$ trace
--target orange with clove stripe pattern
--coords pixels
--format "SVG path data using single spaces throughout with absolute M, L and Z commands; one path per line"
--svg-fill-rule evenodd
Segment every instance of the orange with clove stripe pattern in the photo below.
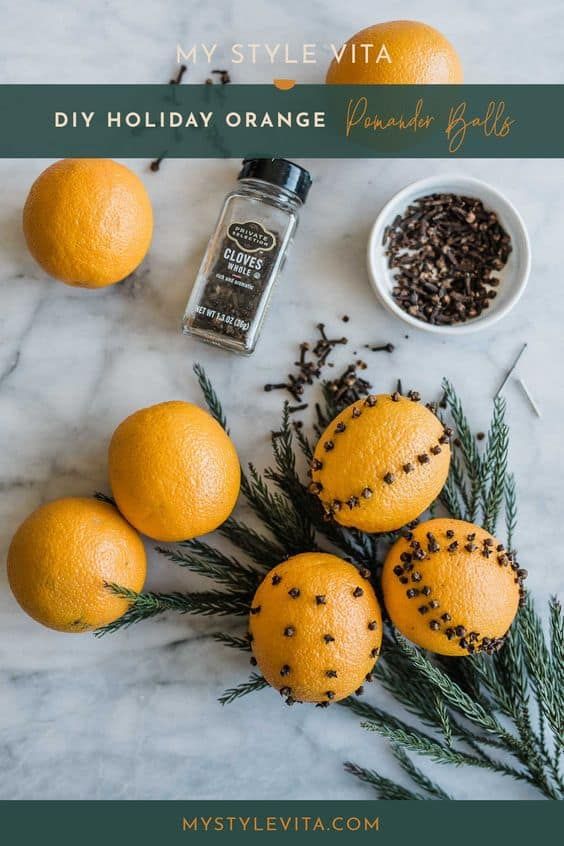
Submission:
M 372 396 L 356 402 L 344 409 L 326 429 L 316 447 L 312 464 L 310 491 L 319 497 L 328 515 L 344 526 L 355 527 L 366 532 L 385 532 L 397 529 L 418 517 L 437 497 L 446 481 L 450 462 L 450 433 L 430 409 L 420 404 L 418 393 L 412 391 L 407 397 L 397 394 Z

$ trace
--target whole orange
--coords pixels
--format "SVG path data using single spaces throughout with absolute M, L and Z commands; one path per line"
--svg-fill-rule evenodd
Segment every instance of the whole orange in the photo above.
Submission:
M 138 535 L 113 506 L 87 498 L 64 498 L 39 506 L 17 529 L 8 551 L 8 578 L 13 594 L 24 611 L 37 621 L 50 628 L 66 632 L 82 632 L 106 625 L 121 616 L 129 607 L 128 601 L 108 591 L 107 584 L 114 583 L 138 593 L 143 587 L 146 574 L 146 559 L 144 547 Z
M 517 611 L 523 592 L 522 583 L 527 574 L 521 570 L 500 542 L 480 527 L 464 521 L 442 518 L 422 523 L 395 543 L 388 554 L 383 570 L 382 585 L 387 610 L 394 625 L 408 638 L 423 648 L 439 654 L 459 656 L 482 652 L 491 653 L 500 647 Z
M 347 43 L 340 61 L 333 57 L 325 79 L 328 84 L 453 84 L 463 82 L 463 73 L 459 57 L 450 42 L 438 31 L 432 27 L 416 21 L 399 20 L 374 25 L 366 28 L 352 36 Z M 362 48 L 361 45 L 373 45 L 369 48 Z
M 417 394 L 411 393 L 411 399 L 396 393 L 392 395 L 372 395 L 347 407 L 328 426 L 316 446 L 312 463 L 310 491 L 319 497 L 327 514 L 344 526 L 352 526 L 367 532 L 385 532 L 397 529 L 419 516 L 438 496 L 447 478 L 450 460 L 449 435 L 438 418 L 427 408 L 419 403 Z
M 380 652 L 382 637 L 382 623 L 379 605 L 366 573 L 333 555 L 314 552 L 295 555 L 271 570 L 256 591 L 250 612 L 249 631 L 253 655 L 264 678 L 284 696 L 290 705 L 296 700 L 327 704 L 345 698 L 359 688 L 370 673 Z
M 124 420 L 113 433 L 109 449 L 109 472 L 111 488 L 119 509 L 131 524 L 141 532 L 160 541 L 181 541 L 211 532 L 224 522 L 234 509 L 240 488 L 240 467 L 235 447 L 227 434 L 211 415 L 197 406 L 183 401 L 170 401 L 141 409 Z
M 121 281 L 135 270 L 145 257 L 151 242 L 153 227 L 152 207 L 147 192 L 138 176 L 125 166 L 109 159 L 64 159 L 50 166 L 37 178 L 28 195 L 23 212 L 23 228 L 29 251 L 45 271 L 56 279 L 69 285 L 96 288 L 104 287 Z

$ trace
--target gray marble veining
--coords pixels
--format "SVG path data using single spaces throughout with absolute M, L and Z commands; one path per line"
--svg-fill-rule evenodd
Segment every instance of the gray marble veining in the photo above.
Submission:
M 342 333 L 341 314 L 351 315 L 346 330 L 359 350 L 365 342 L 392 341 L 397 349 L 391 356 L 372 354 L 368 376 L 379 390 L 390 390 L 397 377 L 432 397 L 445 374 L 455 382 L 479 430 L 487 425 L 488 403 L 506 366 L 526 339 L 530 345 L 520 371 L 542 409 L 542 420 L 535 418 L 514 381 L 507 388 L 513 445 L 511 458 L 520 489 L 519 552 L 540 603 L 561 587 L 562 426 L 564 399 L 561 389 L 564 313 L 560 257 L 564 179 L 561 161 L 305 161 L 316 180 L 256 355 L 247 361 L 203 346 L 179 334 L 180 318 L 216 213 L 238 170 L 236 161 L 175 161 L 152 175 L 143 160 L 128 163 L 144 177 L 156 211 L 154 244 L 144 267 L 126 284 L 99 293 L 71 289 L 48 280 L 26 251 L 19 221 L 28 188 L 46 161 L 0 161 L 3 192 L 0 201 L 0 554 L 3 561 L 12 532 L 31 509 L 46 499 L 107 489 L 105 449 L 114 426 L 135 408 L 171 398 L 200 399 L 190 367 L 196 359 L 205 365 L 225 404 L 240 456 L 261 466 L 269 459 L 267 432 L 278 424 L 281 398 L 260 388 L 283 374 L 300 341 L 312 335 L 320 318 Z M 361 798 L 372 794 L 341 770 L 346 759 L 398 775 L 385 741 L 361 730 L 357 719 L 340 709 L 283 708 L 270 690 L 222 709 L 216 696 L 246 676 L 248 662 L 210 639 L 217 623 L 183 617 L 157 619 L 114 637 L 66 636 L 42 629 L 21 612 L 9 592 L 4 568 L 0 568 L 0 798 Z M 204 4 L 190 0 L 80 2 L 32 0 L 15 8 L 1 0 L 0 82 L 160 82 L 172 73 L 177 42 L 338 41 L 379 18 L 413 17 L 440 27 L 458 47 L 470 82 L 562 82 L 564 67 L 561 37 L 564 14 L 560 3 L 547 0 L 534 4 L 390 0 L 381 11 L 371 2 L 234 2 Z M 407 330 L 380 308 L 368 286 L 364 249 L 371 222 L 387 198 L 410 180 L 454 169 L 494 182 L 517 204 L 528 226 L 534 253 L 533 275 L 523 300 L 503 323 L 482 334 L 446 340 Z M 195 588 L 203 583 L 151 553 L 149 585 L 165 589 Z M 448 773 L 450 789 L 462 798 L 490 798 L 493 783 L 482 771 Z M 234 80 L 245 82 L 271 79 L 273 69 L 263 64 L 233 70 Z M 534 798 L 526 786 L 508 781 L 495 792 L 499 797 Z M 322 64 L 295 72 L 303 81 L 321 81 Z M 394 710 L 395 706 L 383 691 L 373 687 L 369 697 Z M 191 79 L 202 81 L 205 69 L 190 69 Z M 423 765 L 444 782 L 447 771 Z M 338 364 L 347 361 L 351 347 L 335 356 Z

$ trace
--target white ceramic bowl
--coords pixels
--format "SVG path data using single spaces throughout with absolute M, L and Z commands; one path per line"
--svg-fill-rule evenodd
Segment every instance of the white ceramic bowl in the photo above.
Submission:
M 435 176 L 412 183 L 396 194 L 388 201 L 376 219 L 369 238 L 367 259 L 370 281 L 381 302 L 389 311 L 414 328 L 437 334 L 448 335 L 465 334 L 487 328 L 503 318 L 515 305 L 525 289 L 530 272 L 531 254 L 529 239 L 525 225 L 519 213 L 510 201 L 496 189 L 483 181 L 461 175 L 446 174 L 442 176 Z M 501 281 L 495 298 L 481 315 L 466 322 L 450 326 L 430 324 L 407 313 L 395 301 L 392 295 L 395 270 L 388 267 L 388 261 L 382 241 L 386 227 L 416 199 L 434 193 L 452 193 L 480 198 L 486 209 L 496 213 L 503 227 L 511 239 L 512 251 L 504 268 L 498 275 Z

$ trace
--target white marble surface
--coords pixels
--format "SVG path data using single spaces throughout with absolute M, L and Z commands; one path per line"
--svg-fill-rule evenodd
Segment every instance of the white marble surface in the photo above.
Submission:
M 564 178 L 560 161 L 309 161 L 315 181 L 299 233 L 257 354 L 247 361 L 204 347 L 178 334 L 179 320 L 216 212 L 236 172 L 236 162 L 175 160 L 151 175 L 144 160 L 129 163 L 144 178 L 157 212 L 154 243 L 144 270 L 124 285 L 100 293 L 71 289 L 48 280 L 26 253 L 20 227 L 21 208 L 30 185 L 46 161 L 0 161 L 0 491 L 0 555 L 3 560 L 12 532 L 31 509 L 46 499 L 107 489 L 105 449 L 114 426 L 137 407 L 172 398 L 200 399 L 190 370 L 194 359 L 203 362 L 224 400 L 241 458 L 261 465 L 268 459 L 267 431 L 278 424 L 281 397 L 262 393 L 261 385 L 283 374 L 297 347 L 321 317 L 341 334 L 340 314 L 352 316 L 346 331 L 356 342 L 393 341 L 398 348 L 392 356 L 373 355 L 369 376 L 378 389 L 389 390 L 397 376 L 433 396 L 443 374 L 455 381 L 479 430 L 487 424 L 488 403 L 504 369 L 525 339 L 530 345 L 520 370 L 542 408 L 543 419 L 535 419 L 515 383 L 507 387 L 513 442 L 512 461 L 520 487 L 519 551 L 539 601 L 561 588 L 562 425 L 564 402 L 561 386 L 564 314 L 561 255 Z M 397 775 L 384 742 L 360 729 L 357 719 L 339 709 L 281 708 L 278 697 L 267 691 L 222 710 L 215 697 L 248 674 L 247 660 L 211 641 L 216 622 L 180 617 L 163 618 L 101 641 L 46 631 L 26 617 L 11 598 L 3 567 L 0 571 L 0 798 L 360 798 L 372 794 L 340 768 L 346 758 Z M 562 82 L 564 67 L 561 40 L 564 12 L 558 0 L 541 0 L 535 4 L 390 0 L 378 9 L 373 2 L 198 2 L 194 0 L 119 0 L 13 4 L 1 0 L 0 82 L 162 82 L 173 70 L 176 43 L 202 41 L 337 41 L 379 18 L 415 17 L 439 26 L 458 45 L 470 82 Z M 494 182 L 518 205 L 529 228 L 535 257 L 528 291 L 512 315 L 489 332 L 444 341 L 420 332 L 410 332 L 380 309 L 369 288 L 364 263 L 365 242 L 373 217 L 390 194 L 414 178 L 453 169 Z M 151 554 L 149 586 L 170 589 L 196 588 L 202 582 Z M 478 771 L 448 773 L 451 787 L 464 798 L 490 797 L 491 781 Z M 245 66 L 233 74 L 236 81 L 270 80 L 272 68 Z M 533 798 L 525 786 L 506 782 L 496 796 Z M 295 76 L 306 81 L 321 81 L 323 67 L 310 66 Z M 384 693 L 374 688 L 369 696 L 394 708 Z M 199 67 L 191 77 L 200 82 L 206 71 Z

